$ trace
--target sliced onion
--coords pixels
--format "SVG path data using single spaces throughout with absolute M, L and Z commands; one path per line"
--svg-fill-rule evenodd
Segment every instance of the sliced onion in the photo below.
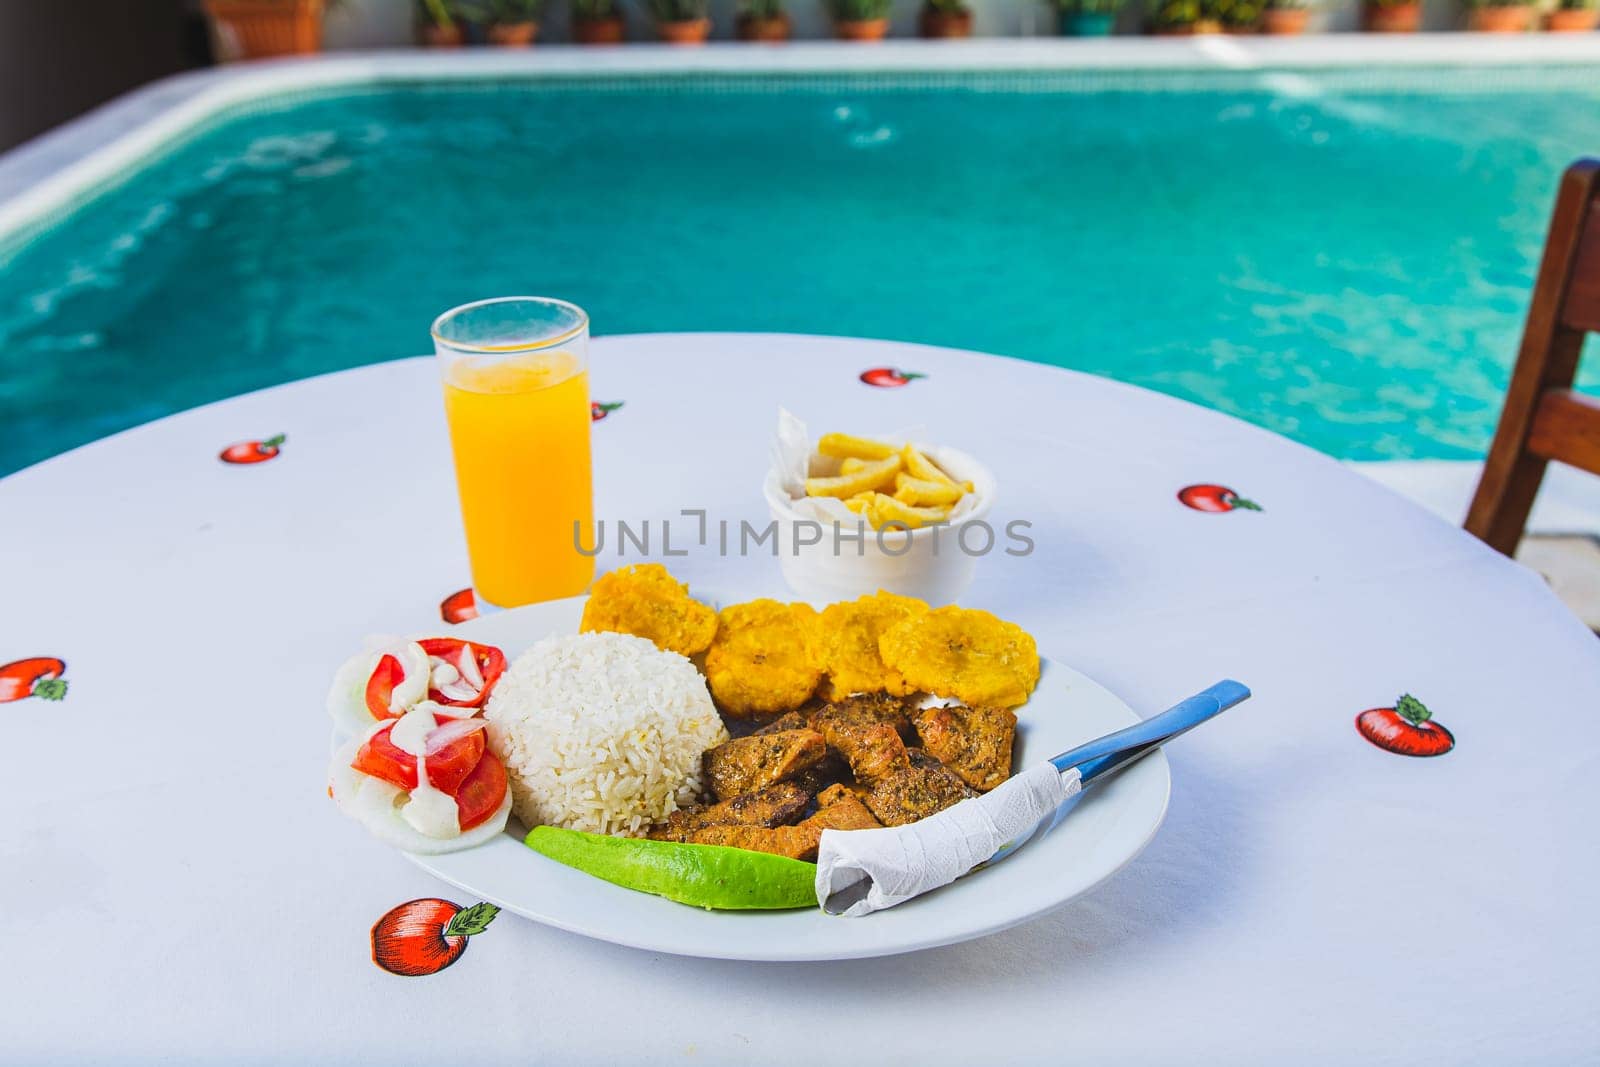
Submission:
M 476 649 L 469 643 L 465 643 L 458 659 L 458 667 L 461 678 L 472 687 L 474 696 L 484 687 L 484 680 L 476 658 Z
M 448 684 L 437 687 L 440 694 L 450 700 L 460 702 L 472 701 L 477 697 L 480 690 L 473 687 L 462 681 L 454 681 Z
M 485 720 L 479 718 L 450 719 L 437 727 L 427 735 L 425 745 L 425 755 L 432 756 L 443 750 L 449 744 L 485 729 L 487 724 Z

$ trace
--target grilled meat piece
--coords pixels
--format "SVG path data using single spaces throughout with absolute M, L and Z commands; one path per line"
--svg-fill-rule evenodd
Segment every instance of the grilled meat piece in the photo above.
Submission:
M 913 736 L 905 703 L 895 697 L 880 693 L 853 696 L 825 703 L 810 715 L 810 728 L 826 733 L 824 726 L 829 723 L 845 723 L 864 726 L 883 723 L 893 726 L 904 740 Z
M 898 826 L 917 821 L 976 794 L 953 772 L 919 749 L 908 750 L 893 726 L 886 723 L 867 726 L 838 722 L 825 722 L 827 744 L 845 756 L 865 792 L 863 799 L 870 812 L 886 826 Z
M 810 793 L 793 782 L 781 782 L 719 803 L 674 811 L 666 820 L 649 830 L 648 837 L 659 840 L 688 841 L 694 832 L 712 826 L 737 825 L 760 827 L 770 827 L 789 822 L 801 814 L 809 804 Z
M 843 785 L 833 785 L 818 797 L 819 811 L 797 825 L 765 828 L 751 825 L 723 825 L 702 827 L 679 839 L 701 844 L 712 844 L 771 853 L 805 861 L 815 861 L 823 829 L 850 830 L 874 828 L 881 825 L 856 795 Z
M 759 736 L 791 730 L 808 728 L 809 724 L 806 717 L 800 710 L 785 713 L 768 723 L 751 732 L 750 736 Z
M 859 784 L 868 788 L 877 780 L 909 768 L 906 746 L 893 726 L 887 723 L 867 724 L 819 716 L 818 724 L 829 748 L 835 750 L 847 761 Z
M 1010 776 L 1017 717 L 1011 710 L 997 707 L 968 707 L 963 704 L 919 709 L 911 717 L 925 750 L 958 775 L 973 788 L 986 792 L 1003 783 Z
M 864 798 L 867 807 L 886 826 L 903 825 L 918 821 L 966 799 L 980 795 L 950 769 L 921 750 L 913 748 L 908 751 L 909 770 L 875 782 Z
M 799 825 L 818 825 L 825 829 L 852 830 L 876 828 L 882 826 L 856 794 L 843 784 L 836 784 L 825 789 L 817 796 L 818 810 Z
M 723 846 L 770 853 L 800 860 L 814 860 L 816 855 L 823 827 L 802 825 L 767 828 L 729 825 L 707 827 L 688 835 L 687 840 L 692 843 Z
M 725 801 L 795 776 L 821 762 L 827 754 L 823 735 L 808 729 L 795 729 L 734 739 L 706 751 L 703 756 L 703 774 L 706 783 L 718 799 Z

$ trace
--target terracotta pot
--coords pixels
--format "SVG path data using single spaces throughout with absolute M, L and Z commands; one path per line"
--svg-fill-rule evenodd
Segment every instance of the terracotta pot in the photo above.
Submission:
M 488 27 L 487 36 L 489 44 L 502 47 L 527 48 L 537 39 L 538 23 L 530 21 L 512 23 L 497 23 Z
M 1266 8 L 1262 15 L 1261 31 L 1269 35 L 1299 35 L 1305 33 L 1310 13 L 1306 8 Z
M 1530 6 L 1516 5 L 1514 6 L 1486 6 L 1472 9 L 1469 18 L 1469 29 L 1475 32 L 1492 33 L 1521 33 L 1530 30 L 1532 10 Z
M 572 26 L 573 37 L 578 43 L 592 45 L 601 45 L 620 44 L 624 39 L 624 24 L 620 15 L 594 19 L 574 19 Z
M 887 34 L 890 23 L 888 17 L 860 20 L 835 20 L 836 38 L 843 40 L 871 42 L 881 41 Z
M 1386 33 L 1413 33 L 1419 30 L 1421 18 L 1421 2 L 1384 5 L 1366 4 L 1363 10 L 1363 27 L 1367 32 Z
M 971 12 L 965 10 L 952 12 L 923 7 L 919 17 L 919 33 L 924 38 L 966 38 L 971 36 L 973 16 Z
M 711 20 L 707 18 L 681 20 L 657 21 L 656 26 L 658 38 L 663 42 L 676 45 L 699 45 L 705 42 L 711 30 Z
M 205 0 L 204 9 L 211 19 L 217 39 L 219 55 L 226 59 L 249 59 L 283 55 L 315 53 L 321 50 L 323 0 Z
M 1568 9 L 1553 10 L 1546 16 L 1545 27 L 1549 32 L 1592 32 L 1600 23 L 1600 9 Z
M 787 41 L 791 33 L 791 22 L 786 14 L 780 13 L 772 17 L 740 16 L 736 26 L 736 34 L 739 39 L 748 41 L 777 42 Z
M 459 48 L 465 44 L 465 31 L 460 24 L 442 26 L 432 23 L 425 23 L 418 26 L 418 37 L 423 46 L 431 48 Z

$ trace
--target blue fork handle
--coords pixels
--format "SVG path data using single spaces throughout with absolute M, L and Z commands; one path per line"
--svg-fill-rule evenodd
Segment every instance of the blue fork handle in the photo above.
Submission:
M 1061 772 L 1077 767 L 1084 787 L 1119 770 L 1170 740 L 1190 730 L 1250 697 L 1251 691 L 1238 681 L 1224 680 L 1133 726 L 1096 739 L 1053 758 L 1050 762 Z

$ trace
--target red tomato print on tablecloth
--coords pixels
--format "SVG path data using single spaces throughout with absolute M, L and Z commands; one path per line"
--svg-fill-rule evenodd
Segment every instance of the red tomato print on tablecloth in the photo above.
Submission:
M 67 681 L 63 678 L 66 668 L 65 661 L 54 657 L 31 657 L 0 665 L 0 703 L 12 702 L 32 697 L 48 701 L 58 701 L 64 698 L 68 687 Z
M 371 929 L 372 960 L 378 967 L 395 975 L 413 977 L 435 974 L 453 964 L 464 953 L 469 938 L 484 931 L 500 911 L 494 904 L 480 903 L 464 909 L 453 903 L 439 898 L 422 898 L 403 903 L 382 916 Z
M 477 618 L 479 614 L 472 588 L 468 587 L 446 596 L 440 605 L 440 611 L 443 621 L 449 624 L 456 624 Z
M 1356 717 L 1356 727 L 1364 738 L 1388 752 L 1412 757 L 1431 757 L 1443 755 L 1453 749 L 1455 740 L 1451 731 L 1433 720 L 1430 710 L 1410 694 L 1403 694 L 1392 707 L 1368 709 Z
M 1180 502 L 1194 510 L 1211 513 L 1224 513 L 1236 510 L 1263 511 L 1261 505 L 1238 494 L 1230 488 L 1215 484 L 1198 484 L 1188 486 L 1180 490 L 1177 495 Z
M 904 371 L 897 368 L 884 366 L 871 368 L 859 374 L 859 380 L 867 385 L 879 388 L 896 388 L 905 386 L 914 380 L 928 377 L 920 372 Z
M 607 402 L 591 401 L 591 422 L 597 422 L 603 420 L 612 412 L 622 407 L 625 402 Z
M 219 454 L 219 459 L 226 464 L 245 465 L 258 463 L 273 459 L 279 455 L 281 447 L 286 442 L 286 435 L 279 434 L 265 439 L 245 441 L 230 445 Z

